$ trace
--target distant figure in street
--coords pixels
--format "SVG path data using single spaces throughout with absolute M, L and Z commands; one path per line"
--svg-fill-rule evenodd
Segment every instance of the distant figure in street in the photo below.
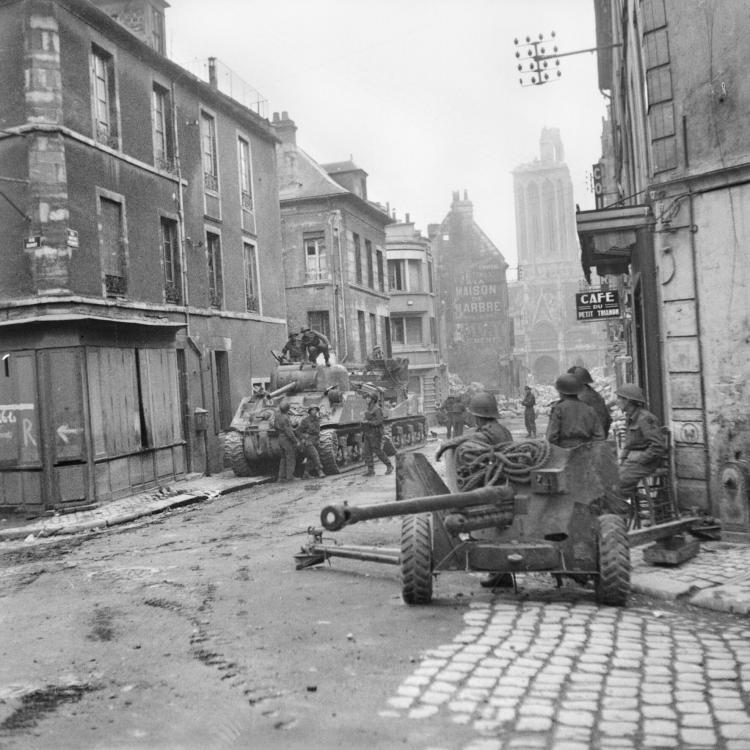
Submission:
M 585 368 L 581 366 L 572 366 L 567 372 L 576 376 L 582 382 L 583 388 L 578 395 L 578 399 L 592 407 L 595 411 L 603 427 L 605 439 L 606 439 L 612 422 L 612 418 L 609 410 L 602 396 L 591 386 L 593 379 L 589 371 Z
M 310 406 L 307 411 L 307 415 L 301 422 L 298 427 L 297 431 L 302 453 L 305 459 L 305 464 L 303 478 L 310 476 L 319 477 L 323 476 L 323 471 L 318 451 L 320 439 L 320 420 L 319 416 L 320 410 L 318 406 Z
M 652 474 L 659 466 L 661 459 L 666 455 L 667 449 L 660 425 L 656 417 L 646 409 L 645 397 L 640 387 L 631 383 L 624 383 L 617 390 L 617 404 L 626 416 L 626 431 L 625 440 L 620 459 L 620 492 L 628 498 L 634 494 L 639 480 Z
M 281 352 L 282 358 L 290 362 L 302 362 L 304 358 L 304 352 L 300 341 L 299 334 L 295 333 L 291 333 Z
M 475 419 L 477 424 L 475 434 L 479 438 L 493 445 L 513 441 L 512 435 L 508 429 L 498 421 L 499 413 L 495 396 L 487 392 L 481 392 L 474 395 L 470 401 L 468 411 Z
M 534 408 L 536 401 L 534 394 L 530 386 L 526 385 L 525 388 L 525 393 L 521 403 L 524 407 L 524 420 L 528 438 L 536 437 L 536 413 Z
M 385 474 L 392 474 L 393 466 L 384 452 L 382 447 L 384 415 L 382 409 L 377 402 L 377 396 L 373 393 L 366 393 L 365 398 L 367 405 L 364 415 L 363 430 L 364 443 L 363 448 L 363 455 L 366 466 L 365 476 L 374 476 L 374 454 L 386 467 Z
M 296 462 L 296 454 L 300 444 L 292 426 L 289 414 L 290 406 L 288 402 L 284 400 L 278 405 L 278 411 L 275 417 L 275 426 L 278 433 L 278 439 L 281 452 L 277 483 L 293 481 Z
M 302 350 L 307 353 L 308 359 L 311 363 L 315 364 L 319 355 L 323 354 L 325 362 L 325 366 L 330 366 L 329 357 L 330 359 L 330 344 L 327 338 L 321 333 L 307 327 L 300 330 Z
M 559 376 L 556 381 L 555 386 L 560 396 L 560 400 L 553 405 L 549 415 L 549 420 L 546 437 L 550 443 L 565 448 L 573 448 L 582 443 L 597 440 L 604 440 L 604 431 L 597 415 L 593 408 L 579 399 L 578 395 L 583 387 L 582 382 L 573 374 L 567 373 Z
M 460 397 L 453 396 L 447 398 L 445 406 L 446 410 L 447 426 L 447 438 L 462 436 L 465 422 L 466 407 Z

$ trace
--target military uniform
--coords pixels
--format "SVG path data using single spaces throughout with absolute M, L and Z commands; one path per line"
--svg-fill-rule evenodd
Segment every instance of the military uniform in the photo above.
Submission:
M 476 435 L 481 439 L 486 441 L 493 445 L 506 442 L 512 442 L 513 438 L 510 431 L 496 419 L 492 419 L 481 424 L 476 429 Z
M 626 416 L 626 430 L 624 446 L 622 452 L 620 470 L 620 490 L 625 495 L 631 495 L 635 490 L 639 480 L 653 473 L 658 467 L 667 450 L 659 423 L 656 417 L 642 406 L 639 406 Z
M 310 362 L 315 363 L 319 355 L 323 354 L 326 366 L 330 366 L 330 354 L 329 349 L 330 345 L 327 338 L 322 334 L 316 331 L 309 329 L 303 329 L 301 332 L 301 343 L 304 351 L 306 351 Z
M 597 440 L 604 440 L 604 431 L 597 415 L 593 408 L 579 400 L 575 395 L 563 396 L 557 403 L 555 403 L 550 412 L 546 437 L 549 442 L 564 448 L 572 448 L 582 443 Z
M 320 420 L 318 416 L 312 408 L 308 410 L 308 414 L 301 422 L 297 430 L 301 446 L 301 450 L 303 455 L 306 460 L 305 471 L 307 473 L 314 471 L 316 476 L 323 476 L 323 471 L 319 456 L 318 450 L 320 438 Z
M 536 401 L 535 397 L 532 391 L 527 389 L 521 404 L 524 406 L 524 417 L 525 427 L 527 431 L 527 437 L 536 437 L 536 414 L 534 408 Z
M 364 435 L 363 456 L 367 468 L 366 475 L 374 475 L 374 454 L 386 465 L 386 473 L 390 474 L 393 470 L 392 464 L 382 449 L 383 427 L 384 417 L 382 408 L 371 399 L 364 414 L 363 431 Z
M 278 433 L 278 438 L 281 455 L 279 464 L 278 477 L 279 482 L 292 480 L 296 463 L 296 452 L 299 442 L 292 426 L 289 414 L 280 411 L 276 414 L 275 421 L 275 427 Z
M 578 399 L 593 408 L 602 425 L 604 433 L 604 438 L 606 439 L 612 422 L 612 418 L 609 410 L 602 396 L 588 384 L 584 384 L 584 388 L 578 395 Z
M 460 398 L 455 398 L 446 406 L 447 412 L 447 438 L 462 436 L 465 422 L 465 418 L 466 406 Z
M 304 353 L 297 334 L 290 336 L 287 341 L 281 352 L 282 358 L 285 358 L 292 362 L 301 362 L 304 358 Z

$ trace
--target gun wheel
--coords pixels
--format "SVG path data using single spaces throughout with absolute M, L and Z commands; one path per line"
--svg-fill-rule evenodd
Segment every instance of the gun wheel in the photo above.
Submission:
M 596 598 L 599 603 L 614 606 L 621 606 L 625 605 L 630 589 L 630 557 L 625 520 L 619 516 L 612 514 L 605 514 L 597 518 L 599 574 L 596 581 Z
M 336 433 L 330 429 L 326 431 L 321 431 L 318 449 L 319 456 L 323 470 L 326 475 L 334 475 L 340 473 L 339 447 L 338 440 Z
M 402 578 L 402 598 L 406 604 L 430 604 L 433 594 L 431 519 L 429 514 L 406 516 L 402 519 L 400 559 Z
M 253 474 L 252 469 L 244 453 L 244 436 L 240 433 L 234 430 L 224 433 L 222 440 L 225 458 L 231 468 L 236 476 L 243 477 L 251 476 Z

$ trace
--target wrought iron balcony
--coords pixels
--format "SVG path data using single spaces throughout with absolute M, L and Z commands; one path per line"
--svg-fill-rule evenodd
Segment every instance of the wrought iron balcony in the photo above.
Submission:
M 257 295 L 246 295 L 246 310 L 249 312 L 259 312 L 259 300 Z
M 121 276 L 106 274 L 105 277 L 105 288 L 107 295 L 116 296 L 124 296 L 127 292 L 127 277 Z
M 173 282 L 167 282 L 165 285 L 165 302 L 176 304 L 181 304 L 182 300 L 182 296 L 180 286 Z
M 324 282 L 328 282 L 332 279 L 330 273 L 327 269 L 323 270 L 319 270 L 315 269 L 311 270 L 307 269 L 305 273 L 305 283 Z
M 223 296 L 221 290 L 211 289 L 209 291 L 209 305 L 214 308 L 221 309 L 223 301 Z

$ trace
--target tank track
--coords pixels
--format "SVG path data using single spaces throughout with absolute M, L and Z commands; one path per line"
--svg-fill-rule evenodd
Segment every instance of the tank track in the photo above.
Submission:
M 244 439 L 242 434 L 234 430 L 223 433 L 222 440 L 225 459 L 236 476 L 242 477 L 253 476 L 254 472 L 244 453 Z

